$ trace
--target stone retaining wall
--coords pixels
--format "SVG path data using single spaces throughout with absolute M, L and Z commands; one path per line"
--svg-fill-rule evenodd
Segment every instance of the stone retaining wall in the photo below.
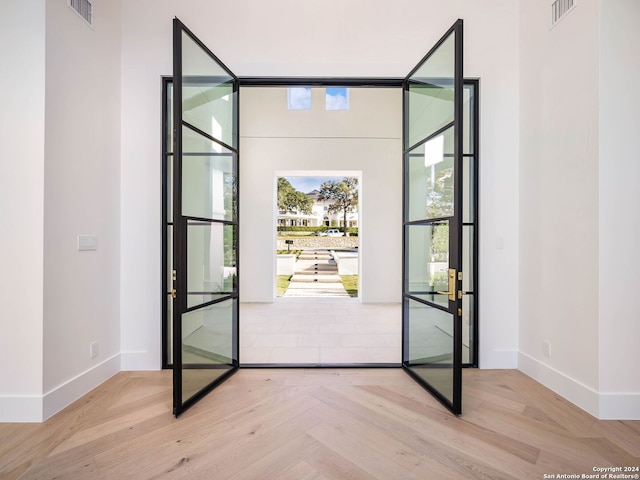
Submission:
M 293 239 L 294 243 L 291 245 L 291 249 L 309 249 L 322 248 L 330 250 L 335 249 L 354 248 L 358 246 L 358 237 L 329 237 L 307 236 L 302 236 L 298 237 L 287 237 Z M 286 250 L 288 245 L 284 243 L 286 239 L 278 237 L 277 240 L 277 250 Z

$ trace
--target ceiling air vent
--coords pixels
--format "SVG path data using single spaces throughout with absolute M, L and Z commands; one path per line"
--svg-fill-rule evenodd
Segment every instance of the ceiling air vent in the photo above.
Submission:
M 577 5 L 577 0 L 555 0 L 551 5 L 551 28 L 552 28 Z
M 89 25 L 93 25 L 92 11 L 92 7 L 91 3 L 87 0 L 69 0 L 69 4 Z

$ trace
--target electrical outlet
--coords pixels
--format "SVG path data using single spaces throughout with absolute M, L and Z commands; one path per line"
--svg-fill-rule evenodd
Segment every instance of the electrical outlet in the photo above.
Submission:
M 98 342 L 92 342 L 90 345 L 90 357 L 92 358 L 96 358 L 98 355 Z
M 545 356 L 550 357 L 551 357 L 551 346 L 550 341 L 546 340 L 544 342 L 544 352 Z

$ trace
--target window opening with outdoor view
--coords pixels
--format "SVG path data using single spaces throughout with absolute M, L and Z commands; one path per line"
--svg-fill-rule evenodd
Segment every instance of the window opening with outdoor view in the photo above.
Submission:
M 295 87 L 287 89 L 287 106 L 289 110 L 311 110 L 311 88 L 307 87 Z
M 349 110 L 349 89 L 344 87 L 326 87 L 326 97 L 325 102 L 326 110 Z
M 324 106 L 326 110 L 332 111 L 350 110 L 350 103 L 349 88 L 345 87 L 328 87 L 324 89 L 325 93 L 325 99 Z M 291 87 L 287 89 L 287 106 L 288 110 L 312 110 L 312 91 L 311 87 Z

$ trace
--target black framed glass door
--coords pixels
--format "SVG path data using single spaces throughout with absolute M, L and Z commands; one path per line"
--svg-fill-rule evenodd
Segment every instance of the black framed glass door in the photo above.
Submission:
M 462 160 L 463 138 L 463 70 L 462 66 L 463 22 L 458 20 L 405 79 L 403 86 L 403 147 L 404 151 L 403 212 L 403 368 L 455 414 L 461 414 L 462 392 L 462 320 L 463 202 L 463 167 Z
M 238 79 L 203 43 L 178 20 L 174 18 L 173 125 L 173 289 L 172 359 L 173 363 L 174 415 L 178 415 L 237 370 L 239 365 L 238 350 Z

